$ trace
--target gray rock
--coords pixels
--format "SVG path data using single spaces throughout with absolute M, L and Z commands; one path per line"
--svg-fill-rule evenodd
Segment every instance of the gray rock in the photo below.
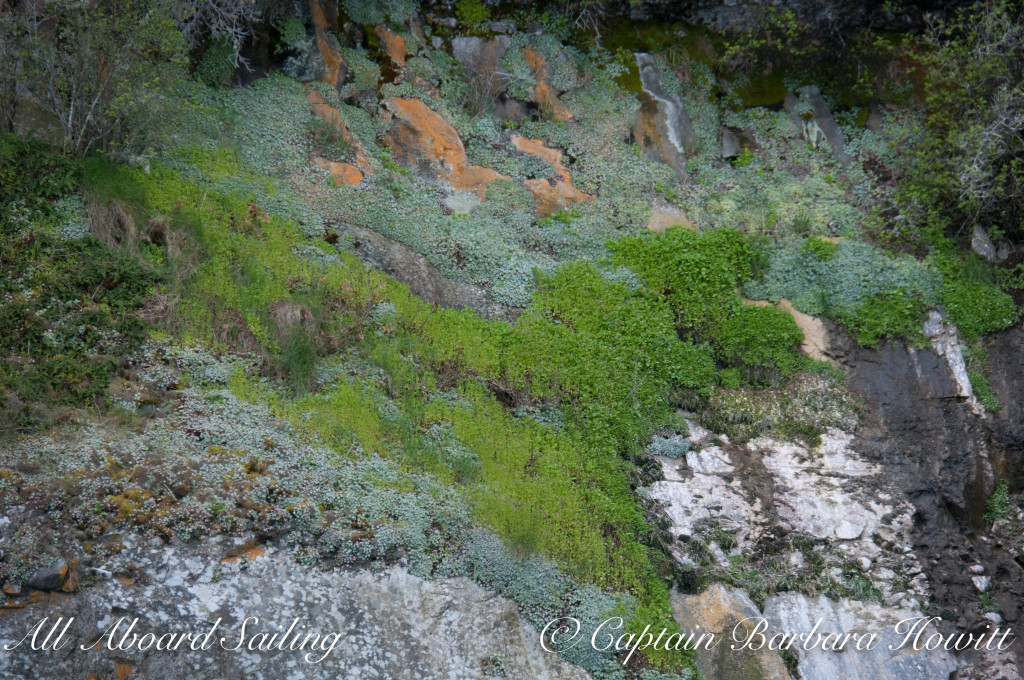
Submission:
M 931 342 L 933 352 L 940 357 L 945 360 L 956 386 L 956 391 L 954 396 L 968 399 L 974 406 L 982 411 L 973 395 L 973 391 L 967 371 L 966 364 L 960 345 L 960 340 L 956 327 L 946 321 L 945 317 L 937 311 L 931 310 L 924 326 L 924 332 Z
M 130 566 L 149 576 L 142 582 L 109 579 L 61 601 L 56 609 L 46 604 L 5 612 L 0 621 L 0 648 L 18 641 L 45 616 L 75 617 L 67 637 L 74 643 L 58 654 L 33 651 L 25 645 L 0 655 L 0 677 L 12 680 L 51 678 L 119 677 L 114 668 L 131 668 L 131 676 L 155 680 L 180 680 L 184 678 L 247 678 L 252 680 L 421 679 L 479 680 L 488 661 L 501 655 L 508 677 L 544 680 L 585 680 L 589 674 L 540 648 L 539 635 L 520 615 L 515 603 L 484 590 L 466 577 L 425 581 L 398 567 L 379 571 L 324 571 L 297 564 L 292 553 L 270 548 L 242 563 L 219 561 L 230 546 L 213 539 L 200 545 L 155 548 L 133 546 L 104 566 L 115 573 Z M 122 631 L 137 617 L 133 634 L 207 633 L 219 619 L 210 649 L 191 651 L 187 642 L 175 651 L 90 649 L 81 651 L 123 616 Z M 260 632 L 277 633 L 285 648 L 248 649 L 248 645 Z M 322 657 L 333 639 L 338 636 L 332 651 L 319 663 L 306 662 L 304 654 Z M 295 648 L 309 634 L 319 634 L 314 652 L 312 638 L 304 650 Z M 243 648 L 235 649 L 248 617 L 244 630 Z M 297 618 L 291 638 L 283 635 Z
M 495 33 L 504 33 L 509 34 L 517 32 L 515 24 L 509 21 L 493 21 L 488 24 L 489 30 Z
M 846 680 L 946 680 L 957 667 L 956 660 L 948 651 L 941 649 L 915 651 L 910 645 L 900 646 L 906 636 L 896 631 L 896 625 L 904 619 L 921 616 L 920 612 L 910 609 L 888 609 L 877 604 L 845 600 L 834 602 L 823 596 L 813 598 L 794 592 L 773 595 L 765 604 L 764 616 L 770 625 L 770 631 L 789 634 L 810 633 L 820 619 L 815 633 L 824 637 L 829 634 L 876 634 L 877 642 L 872 649 L 857 649 L 854 637 L 838 652 L 821 644 L 814 635 L 792 646 L 799 656 L 798 669 L 803 680 L 833 680 L 839 678 Z M 890 650 L 890 645 L 899 650 Z
M 483 84 L 489 96 L 495 96 L 503 90 L 507 84 L 507 79 L 498 73 L 499 63 L 511 44 L 511 38 L 503 35 L 487 41 L 475 36 L 460 36 L 452 39 L 452 54 L 462 64 L 464 72 L 469 76 Z
M 882 111 L 874 101 L 869 106 L 867 119 L 865 125 L 866 128 L 877 133 L 881 130 L 883 119 Z
M 972 250 L 986 260 L 990 262 L 994 262 L 999 260 L 998 252 L 994 243 L 993 243 L 986 230 L 979 225 L 974 225 L 971 241 Z
M 687 155 L 696 150 L 696 134 L 684 105 L 678 94 L 669 95 L 662 87 L 660 70 L 652 56 L 645 53 L 636 53 L 634 57 L 639 70 L 642 86 L 641 98 L 642 104 L 633 136 L 644 145 L 652 157 L 672 167 L 683 182 L 687 178 L 686 163 Z
M 411 291 L 425 301 L 445 307 L 460 309 L 473 308 L 484 317 L 511 320 L 519 316 L 520 310 L 501 304 L 495 300 L 489 291 L 473 285 L 448 279 L 424 256 L 407 246 L 368 229 L 350 224 L 338 224 L 337 231 L 341 234 L 348 234 L 352 239 L 352 252 L 369 264 L 380 269 L 389 275 L 409 285 Z
M 800 89 L 801 93 L 805 95 L 813 107 L 813 121 L 829 143 L 837 159 L 845 167 L 849 165 L 851 159 L 844 149 L 844 138 L 842 130 L 834 118 L 827 104 L 818 87 L 813 85 L 808 85 Z
M 529 115 L 529 109 L 526 103 L 503 95 L 498 97 L 495 106 L 494 113 L 499 119 L 509 121 L 518 122 Z
M 727 159 L 735 157 L 740 154 L 741 147 L 738 138 L 730 129 L 724 128 L 721 135 L 721 148 L 722 157 Z
M 33 573 L 27 582 L 27 586 L 36 590 L 49 591 L 55 591 L 60 590 L 66 579 L 68 572 L 68 564 L 63 560 L 57 560 L 59 561 L 48 567 L 40 569 Z

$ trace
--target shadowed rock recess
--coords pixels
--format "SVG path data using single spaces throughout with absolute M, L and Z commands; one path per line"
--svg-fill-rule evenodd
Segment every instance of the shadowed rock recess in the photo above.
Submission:
M 485 680 L 1023 680 L 1024 670 L 1024 496 L 1024 269 L 1019 182 L 1024 30 L 1018 2 L 900 2 L 519 2 L 379 0 L 84 2 L 0 0 L 0 456 L 0 678 L 16 680 Z

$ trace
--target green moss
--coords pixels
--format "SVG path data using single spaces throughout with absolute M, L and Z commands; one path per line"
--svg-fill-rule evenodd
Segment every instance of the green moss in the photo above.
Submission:
M 454 7 L 454 12 L 460 23 L 464 26 L 471 29 L 476 27 L 488 21 L 490 17 L 490 10 L 482 0 L 456 0 Z

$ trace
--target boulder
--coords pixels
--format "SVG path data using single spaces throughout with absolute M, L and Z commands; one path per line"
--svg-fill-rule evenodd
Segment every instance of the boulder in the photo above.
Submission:
M 487 41 L 475 36 L 460 36 L 452 39 L 452 54 L 461 64 L 466 75 L 482 84 L 488 96 L 494 96 L 503 91 L 507 83 L 506 78 L 499 75 L 499 64 L 511 43 L 511 39 L 506 36 L 499 36 Z
M 723 158 L 728 159 L 733 158 L 739 155 L 741 151 L 741 147 L 739 139 L 729 128 L 723 128 L 721 136 L 721 154 Z
M 74 595 L 38 600 L 19 609 L 5 609 L 0 620 L 0 647 L 13 646 L 44 617 L 73 617 L 62 653 L 35 652 L 26 644 L 0 654 L 0 677 L 12 680 L 47 678 L 145 678 L 149 680 L 179 680 L 183 678 L 223 678 L 331 680 L 338 678 L 444 678 L 452 680 L 479 680 L 499 660 L 506 677 L 545 680 L 587 680 L 585 671 L 541 649 L 538 632 L 522 617 L 515 603 L 484 589 L 466 577 L 425 580 L 398 566 L 380 570 L 325 570 L 298 564 L 292 551 L 268 547 L 246 560 L 222 561 L 220 557 L 231 547 L 218 540 L 176 546 L 144 545 L 126 536 L 124 553 L 107 558 L 98 573 L 98 583 Z M 131 635 L 206 634 L 218 623 L 208 648 L 193 651 L 188 640 L 175 649 L 139 651 L 138 646 L 116 646 L 132 620 L 138 618 Z M 123 617 L 112 651 L 104 644 L 89 648 L 106 629 Z M 146 579 L 116 578 L 113 574 L 146 573 Z
M 52 592 L 73 592 L 77 587 L 77 580 L 74 576 L 73 571 L 66 561 L 61 559 L 49 566 L 38 570 L 31 575 L 27 582 L 27 586 L 36 590 Z
M 360 142 L 346 126 L 338 110 L 328 104 L 321 93 L 311 87 L 307 93 L 307 99 L 311 105 L 312 113 L 332 126 L 344 142 L 354 148 L 356 165 L 362 173 L 374 174 L 371 164 Z
M 844 148 L 844 136 L 842 130 L 836 121 L 818 87 L 813 85 L 809 85 L 799 89 L 804 96 L 806 96 L 813 108 L 813 121 L 831 147 L 836 158 L 844 167 L 848 166 L 851 160 Z
M 513 321 L 521 311 L 499 303 L 487 289 L 447 278 L 425 256 L 406 245 L 366 228 L 351 224 L 337 224 L 337 233 L 351 238 L 354 245 L 352 251 L 365 262 L 408 285 L 412 293 L 428 303 L 455 309 L 472 309 L 485 318 Z M 469 197 L 462 194 L 463 207 L 469 207 Z M 475 199 L 477 194 L 470 194 Z
M 565 209 L 578 202 L 592 200 L 594 196 L 583 192 L 573 186 L 569 172 L 561 162 L 562 151 L 545 146 L 541 140 L 514 135 L 512 141 L 518 151 L 538 156 L 551 165 L 555 175 L 550 178 L 525 180 L 524 185 L 535 197 L 538 214 L 545 216 Z
M 357 167 L 349 163 L 330 161 L 321 157 L 311 154 L 310 161 L 317 168 L 328 171 L 334 180 L 336 186 L 351 185 L 359 184 L 363 180 L 363 175 Z
M 408 52 L 404 38 L 400 35 L 396 33 L 383 24 L 380 24 L 374 27 L 374 31 L 378 38 L 381 50 L 386 53 L 391 60 L 400 68 L 404 68 Z
M 881 110 L 877 103 L 871 102 L 869 105 L 867 118 L 865 124 L 866 128 L 874 132 L 880 132 L 882 127 L 883 119 L 883 115 Z
M 696 134 L 681 98 L 676 94 L 668 95 L 662 87 L 660 70 L 651 55 L 638 52 L 634 57 L 640 73 L 642 87 L 641 96 L 641 107 L 633 133 L 636 140 L 644 146 L 652 157 L 672 167 L 681 181 L 687 180 L 686 162 L 688 154 L 696 150 Z
M 537 83 L 535 94 L 536 102 L 541 109 L 556 120 L 563 121 L 573 120 L 573 115 L 561 100 L 558 93 L 550 84 L 550 67 L 542 54 L 530 46 L 523 48 L 522 55 L 530 69 L 533 77 Z
M 470 164 L 460 137 L 451 125 L 419 99 L 389 97 L 385 102 L 385 111 L 391 122 L 384 139 L 394 152 L 396 161 L 407 167 L 418 169 L 445 181 L 458 191 L 475 191 L 483 201 L 488 184 L 497 179 L 510 179 L 495 170 Z
M 847 600 L 833 601 L 823 596 L 814 598 L 795 592 L 786 592 L 770 596 L 765 605 L 764 614 L 773 632 L 809 634 L 820 620 L 815 634 L 877 634 L 877 640 L 871 649 L 857 649 L 853 637 L 840 652 L 814 644 L 816 639 L 813 635 L 808 643 L 798 642 L 792 646 L 799 657 L 798 669 L 803 680 L 831 680 L 837 678 L 848 680 L 947 680 L 958 666 L 952 654 L 942 648 L 913 650 L 912 646 L 900 647 L 905 635 L 896 632 L 895 627 L 901 620 L 922 616 L 918 610 L 886 608 L 874 603 Z
M 971 244 L 972 250 L 981 257 L 990 262 L 994 262 L 999 260 L 999 254 L 995 245 L 984 228 L 979 225 L 974 225 L 972 233 Z
M 714 584 L 705 592 L 698 595 L 683 595 L 677 592 L 671 594 L 671 602 L 674 618 L 685 631 L 696 635 L 707 633 L 714 635 L 719 644 L 710 650 L 702 646 L 697 647 L 696 658 L 698 668 L 706 678 L 717 680 L 790 680 L 790 676 L 780 656 L 774 651 L 764 648 L 755 651 L 750 649 L 731 650 L 734 630 L 747 631 L 734 633 L 742 639 L 753 629 L 761 614 L 746 593 L 737 589 L 728 589 L 719 584 Z
M 335 14 L 330 20 L 320 0 L 310 0 L 310 9 L 313 20 L 315 37 L 317 46 L 326 68 L 326 73 L 321 80 L 338 89 L 348 77 L 349 69 L 340 52 L 336 37 L 337 29 L 337 18 Z
M 650 231 L 656 233 L 662 233 L 669 227 L 678 225 L 691 229 L 695 229 L 696 225 L 686 216 L 684 212 L 677 207 L 669 204 L 662 198 L 657 196 L 651 207 L 651 215 L 648 221 L 647 228 Z

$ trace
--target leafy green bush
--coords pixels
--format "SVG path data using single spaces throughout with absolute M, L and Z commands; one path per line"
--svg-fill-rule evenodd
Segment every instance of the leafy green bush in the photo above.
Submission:
M 77 158 L 113 144 L 124 143 L 179 104 L 176 89 L 183 81 L 187 44 L 174 18 L 171 3 L 153 3 L 143 0 L 63 2 L 58 0 L 46 0 L 25 6 L 20 13 L 23 45 L 14 62 L 5 66 L 18 76 L 18 85 L 32 93 L 33 99 L 60 123 L 63 149 Z
M 803 333 L 789 313 L 769 306 L 742 305 L 736 308 L 714 333 L 714 342 L 719 358 L 728 363 L 746 368 L 749 376 L 757 382 L 776 371 L 783 376 L 791 375 L 798 365 L 798 355 L 795 349 L 803 339 Z
M 196 79 L 211 87 L 222 89 L 229 88 L 232 84 L 232 79 L 235 71 L 234 58 L 234 47 L 225 39 L 219 39 L 210 42 L 194 72 Z
M 0 203 L 4 208 L 0 213 L 0 235 L 27 225 L 54 214 L 53 201 L 70 193 L 76 185 L 79 169 L 64 156 L 53 152 L 46 142 L 33 138 L 27 138 L 9 132 L 0 136 Z
M 857 309 L 856 313 L 843 318 L 853 332 L 858 343 L 865 347 L 876 347 L 882 339 L 887 337 L 904 339 L 919 343 L 924 340 L 922 327 L 926 306 L 919 296 L 907 295 L 901 291 L 892 291 L 874 296 Z
M 823 261 L 827 261 L 831 259 L 835 256 L 837 251 L 836 244 L 817 237 L 811 236 L 806 239 L 801 247 L 802 252 L 812 253 Z
M 725 228 L 703 233 L 677 226 L 647 237 L 628 237 L 609 244 L 616 262 L 634 270 L 656 294 L 667 300 L 676 313 L 680 327 L 696 331 L 698 335 L 706 333 L 711 325 L 721 320 L 730 310 L 737 298 L 737 286 L 750 277 L 750 264 L 753 253 L 744 236 L 736 230 Z
M 994 285 L 970 281 L 963 278 L 954 278 L 945 280 L 942 302 L 950 318 L 957 326 L 967 342 L 972 342 L 983 334 L 1007 328 L 1017 322 L 1020 317 L 1020 311 L 1014 303 L 1012 297 Z
M 1009 235 L 1024 232 L 1024 206 L 1019 179 L 1024 169 L 1024 137 L 1015 121 L 1024 103 L 1024 86 L 1020 77 L 1024 66 L 1024 10 L 1017 0 L 987 0 L 962 9 L 943 22 L 936 22 L 925 37 L 928 48 L 918 53 L 924 67 L 927 113 L 925 134 L 915 150 L 904 203 L 907 216 L 924 223 L 928 211 L 940 224 L 949 223 L 959 232 L 970 230 L 976 224 L 1000 225 Z

